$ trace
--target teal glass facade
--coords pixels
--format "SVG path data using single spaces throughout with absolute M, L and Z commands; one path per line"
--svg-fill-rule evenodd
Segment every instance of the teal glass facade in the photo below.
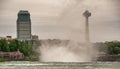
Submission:
M 17 39 L 23 40 L 27 40 L 31 39 L 31 24 L 30 13 L 26 10 L 20 10 L 18 14 L 17 23 Z

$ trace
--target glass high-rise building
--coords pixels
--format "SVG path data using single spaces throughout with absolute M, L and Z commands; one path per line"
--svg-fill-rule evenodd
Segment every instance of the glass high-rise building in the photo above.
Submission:
M 20 10 L 18 14 L 17 25 L 17 39 L 24 40 L 30 40 L 31 38 L 31 24 L 30 13 L 26 10 Z

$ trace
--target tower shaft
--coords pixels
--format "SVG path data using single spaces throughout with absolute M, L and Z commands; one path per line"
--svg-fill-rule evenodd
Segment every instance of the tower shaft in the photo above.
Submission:
M 89 33 L 89 21 L 88 17 L 86 17 L 85 24 L 85 38 L 86 42 L 90 42 Z
M 91 15 L 91 14 L 87 9 L 83 14 L 85 18 L 85 39 L 88 44 L 90 42 L 89 31 L 89 18 Z

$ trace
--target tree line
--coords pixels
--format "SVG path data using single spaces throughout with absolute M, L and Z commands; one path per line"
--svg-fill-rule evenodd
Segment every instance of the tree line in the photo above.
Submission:
M 26 56 L 30 56 L 30 55 L 35 53 L 33 50 L 33 46 L 29 44 L 28 45 L 28 41 L 21 41 L 16 39 L 8 40 L 4 39 L 0 39 L 0 51 L 3 52 L 14 52 L 18 50 L 18 48 L 20 52 L 21 52 Z
M 120 54 L 120 41 L 105 41 L 107 42 L 103 42 L 95 43 L 96 46 L 98 46 L 100 51 L 104 51 L 108 53 L 106 54 L 112 55 L 116 55 Z
M 9 40 L 4 39 L 0 39 L 0 51 L 3 52 L 13 52 L 18 50 L 19 48 L 20 52 L 22 52 L 25 56 L 29 56 L 35 54 L 37 53 L 33 50 L 34 45 L 33 47 L 31 43 L 30 45 L 28 40 L 24 41 L 19 40 L 15 39 Z M 106 41 L 108 42 L 102 42 L 94 43 L 95 46 L 98 47 L 99 50 L 104 52 L 108 52 L 106 53 L 110 55 L 115 55 L 120 54 L 120 41 L 108 41 L 110 42 Z

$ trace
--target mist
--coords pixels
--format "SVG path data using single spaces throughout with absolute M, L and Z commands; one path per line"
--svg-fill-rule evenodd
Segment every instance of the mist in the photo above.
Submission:
M 0 16 L 0 32 L 2 32 L 0 35 L 3 36 L 11 35 L 14 37 L 16 37 L 16 24 L 17 14 L 19 10 L 29 10 L 29 11 L 31 15 L 32 29 L 32 33 L 38 35 L 42 39 L 48 39 L 48 38 L 52 39 L 56 38 L 57 39 L 70 39 L 79 41 L 83 41 L 84 39 L 84 18 L 82 14 L 86 9 L 90 11 L 92 14 L 92 16 L 90 18 L 90 38 L 92 42 L 109 41 L 115 40 L 119 40 L 120 39 L 119 35 L 120 35 L 119 29 L 120 29 L 119 21 L 120 23 L 119 14 L 120 14 L 119 11 L 120 10 L 119 5 L 119 0 L 99 0 L 101 1 L 95 0 L 51 0 L 53 1 L 45 0 L 34 0 L 36 1 L 23 0 L 17 1 L 19 0 L 10 0 L 12 1 L 6 0 L 1 0 L 0 3 Z M 93 3 L 94 1 L 94 5 Z M 83 40 L 80 40 L 81 39 Z
M 120 11 L 120 0 L 74 0 L 30 0 L 0 0 L 0 33 L 1 31 L 0 36 L 4 36 L 11 35 L 15 38 L 16 38 L 16 24 L 17 14 L 19 10 L 27 10 L 29 11 L 31 15 L 32 29 L 32 34 L 40 35 L 39 36 L 40 40 L 45 39 L 60 39 L 73 40 L 66 44 L 62 43 L 54 44 L 54 40 L 53 43 L 49 43 L 48 41 L 43 42 L 39 49 L 40 55 L 40 60 L 45 62 L 50 61 L 73 62 L 78 62 L 76 61 L 83 62 L 91 61 L 98 55 L 96 54 L 97 50 L 90 44 L 80 44 L 85 42 L 85 33 L 85 18 L 83 17 L 83 13 L 85 10 L 89 10 L 92 14 L 89 21 L 90 27 L 90 41 L 92 42 L 111 41 L 116 40 L 120 40 L 120 36 L 119 38 L 120 33 L 119 28 L 120 30 L 120 17 L 119 19 Z
M 99 55 L 98 56 L 98 52 L 97 48 L 95 48 L 92 44 L 88 44 L 77 42 L 70 40 L 43 40 L 42 39 L 41 44 L 39 47 L 39 48 L 38 52 L 40 53 L 39 60 L 42 62 L 89 62 L 96 61 L 96 60 Z

